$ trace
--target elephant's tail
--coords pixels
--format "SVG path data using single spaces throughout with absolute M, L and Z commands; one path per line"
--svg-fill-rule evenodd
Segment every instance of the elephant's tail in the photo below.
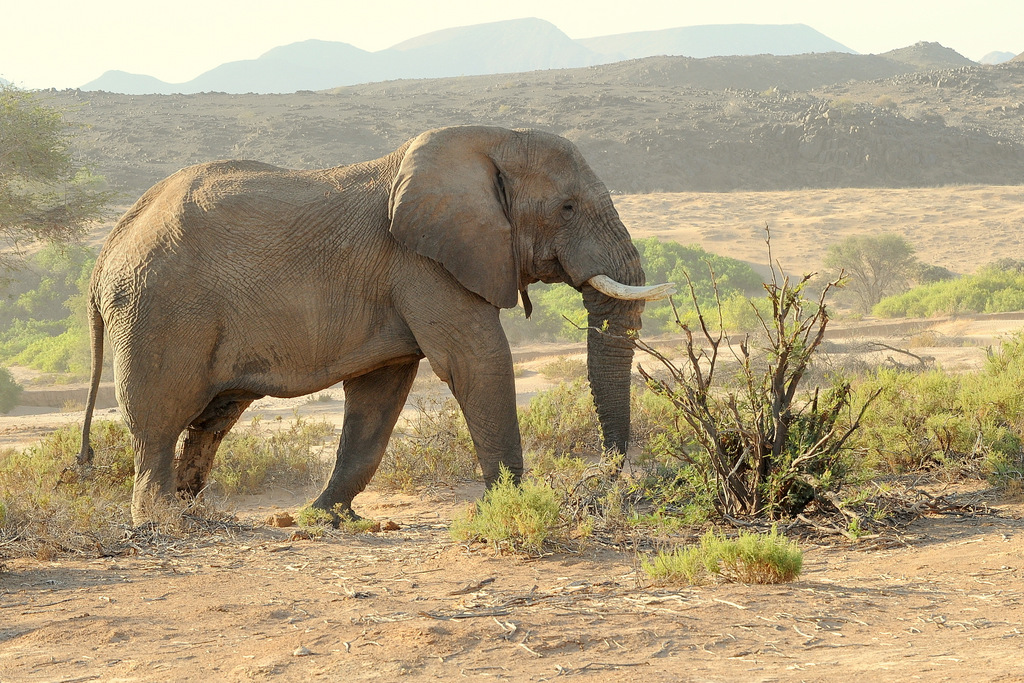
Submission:
M 104 323 L 99 311 L 94 292 L 88 297 L 88 318 L 91 349 L 91 370 L 90 383 L 82 430 L 81 449 L 77 459 L 79 467 L 87 467 L 92 464 L 94 452 L 90 444 L 90 433 L 92 417 L 99 389 L 103 365 L 103 347 Z

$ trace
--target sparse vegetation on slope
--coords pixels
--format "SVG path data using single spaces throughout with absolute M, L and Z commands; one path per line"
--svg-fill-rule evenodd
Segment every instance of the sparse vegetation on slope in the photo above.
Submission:
M 1018 88 L 1024 80 L 1024 63 L 950 68 L 941 60 L 915 67 L 876 55 L 817 54 L 788 57 L 759 56 L 703 59 L 657 57 L 585 69 L 368 84 L 321 93 L 306 92 L 289 95 L 234 95 L 216 94 L 135 96 L 67 91 L 46 95 L 57 107 L 76 107 L 75 118 L 90 127 L 83 138 L 83 155 L 131 198 L 183 166 L 219 158 L 248 158 L 293 168 L 328 167 L 380 157 L 423 131 L 445 125 L 478 124 L 536 128 L 563 135 L 577 144 L 599 176 L 615 192 L 767 190 L 825 187 L 905 187 L 961 183 L 1016 184 L 1024 181 L 1024 135 L 1021 131 Z

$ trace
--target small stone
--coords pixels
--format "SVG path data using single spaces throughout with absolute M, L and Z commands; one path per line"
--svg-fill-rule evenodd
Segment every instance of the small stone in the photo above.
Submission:
M 394 521 L 388 520 L 382 527 L 382 531 L 396 531 L 401 529 L 400 525 Z
M 297 657 L 313 655 L 312 651 L 304 646 L 299 646 L 292 654 Z
M 286 512 L 282 513 L 275 513 L 266 518 L 266 522 L 267 526 L 278 527 L 280 528 L 294 526 L 294 519 L 292 515 Z

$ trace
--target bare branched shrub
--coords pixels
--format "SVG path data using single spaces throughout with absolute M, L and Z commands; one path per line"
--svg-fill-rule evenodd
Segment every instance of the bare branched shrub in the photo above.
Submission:
M 416 415 L 395 430 L 395 435 L 390 441 L 373 483 L 376 487 L 387 490 L 411 491 L 421 486 L 448 485 L 475 477 L 478 469 L 473 443 L 461 411 L 455 400 L 432 397 L 419 400 L 416 404 Z
M 688 324 L 677 323 L 684 335 L 685 360 L 677 363 L 639 339 L 635 346 L 659 361 L 669 376 L 655 377 L 640 366 L 640 371 L 652 389 L 671 401 L 706 455 L 716 486 L 716 507 L 724 516 L 775 516 L 799 514 L 815 496 L 815 489 L 833 486 L 841 476 L 843 446 L 857 427 L 872 397 L 863 404 L 858 415 L 843 419 L 850 412 L 851 392 L 849 383 L 840 380 L 824 392 L 816 388 L 810 396 L 799 393 L 801 383 L 823 338 L 829 319 L 825 298 L 839 283 L 838 279 L 827 283 L 816 300 L 805 298 L 803 290 L 812 276 L 808 274 L 795 283 L 771 260 L 770 235 L 766 238 L 772 277 L 765 285 L 768 306 L 765 310 L 752 305 L 764 338 L 764 348 L 753 351 L 749 334 L 735 344 L 723 328 L 720 302 L 718 306 L 718 324 L 713 332 L 691 286 L 691 298 L 697 311 L 699 342 Z M 739 367 L 733 382 L 721 382 L 723 352 L 729 351 Z

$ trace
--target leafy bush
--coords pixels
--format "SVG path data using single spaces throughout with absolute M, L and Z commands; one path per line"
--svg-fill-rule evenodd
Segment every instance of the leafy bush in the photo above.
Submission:
M 854 390 L 859 394 L 878 393 L 878 397 L 864 418 L 860 432 L 851 440 L 851 446 L 863 453 L 868 466 L 891 472 L 902 472 L 931 467 L 942 467 L 956 472 L 977 471 L 999 485 L 1011 486 L 1024 475 L 1024 394 L 1019 390 L 1024 383 L 1024 332 L 1004 341 L 1000 348 L 988 357 L 983 368 L 975 373 L 951 374 L 939 369 L 917 372 L 881 369 L 861 380 Z
M 22 268 L 14 273 L 0 302 L 0 359 L 54 373 L 87 374 L 89 367 L 89 348 L 84 299 L 95 260 L 95 251 L 89 247 L 68 245 L 51 245 L 27 258 Z
M 583 379 L 587 377 L 587 365 L 586 361 L 581 360 L 569 357 L 562 357 L 546 364 L 539 369 L 540 374 L 549 380 L 572 380 Z
M 229 433 L 219 447 L 210 477 L 210 488 L 225 495 L 250 494 L 276 487 L 303 486 L 320 483 L 325 479 L 327 466 L 322 454 L 325 447 L 333 446 L 333 425 L 324 420 L 297 417 L 286 429 L 274 430 L 266 428 L 258 418 L 243 428 Z
M 4 367 L 0 367 L 0 413 L 6 414 L 18 405 L 18 400 L 22 391 L 21 385 L 17 383 L 10 371 Z
M 797 543 L 784 538 L 774 526 L 769 534 L 741 532 L 736 539 L 729 539 L 712 531 L 706 532 L 697 545 L 641 558 L 641 568 L 655 581 L 671 583 L 700 584 L 717 577 L 741 583 L 775 584 L 794 580 L 801 572 L 803 555 Z
M 98 421 L 93 425 L 94 476 L 82 479 L 69 469 L 78 453 L 80 440 L 77 425 L 68 425 L 48 434 L 37 444 L 23 451 L 7 450 L 0 454 L 0 506 L 5 510 L 0 525 L 0 545 L 10 545 L 48 558 L 61 551 L 83 551 L 115 545 L 119 540 L 123 527 L 128 524 L 134 463 L 125 428 L 119 423 Z
M 48 556 L 67 551 L 93 551 L 118 545 L 126 527 L 131 526 L 130 512 L 134 470 L 134 458 L 131 435 L 123 422 L 97 420 L 92 425 L 90 442 L 95 452 L 92 469 L 84 478 L 73 469 L 79 449 L 81 425 L 67 425 L 46 435 L 39 443 L 23 451 L 7 450 L 0 453 L 0 545 Z M 254 492 L 275 485 L 305 484 L 322 481 L 325 467 L 318 450 L 333 430 L 328 423 L 299 419 L 287 429 L 272 431 L 254 423 L 237 434 L 229 434 L 218 453 L 211 476 L 212 488 L 228 493 Z M 168 510 L 180 520 L 182 508 Z
M 510 471 L 503 467 L 499 480 L 485 492 L 484 497 L 462 515 L 453 520 L 451 527 L 451 537 L 457 541 L 468 541 L 477 540 L 492 543 L 498 550 L 516 553 L 537 554 L 554 534 L 560 519 L 560 502 L 557 494 L 550 485 L 528 478 L 523 481 L 521 486 L 516 486 Z
M 563 383 L 549 390 L 540 392 L 532 398 L 526 408 L 520 410 L 519 416 L 524 452 L 550 452 L 559 456 L 581 450 L 597 453 L 601 452 L 599 424 L 589 385 L 585 380 L 578 379 L 569 383 Z
M 919 286 L 901 294 L 885 298 L 872 308 L 872 314 L 885 318 L 906 317 L 929 317 L 939 315 L 953 315 L 967 313 L 994 313 L 1024 310 L 1024 272 L 988 266 L 976 274 Z

